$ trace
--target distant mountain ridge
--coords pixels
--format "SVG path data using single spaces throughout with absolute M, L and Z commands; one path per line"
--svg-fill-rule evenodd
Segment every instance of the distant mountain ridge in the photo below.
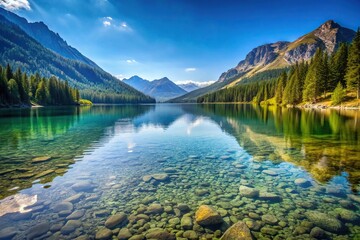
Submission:
M 176 84 L 187 92 L 190 92 L 196 90 L 200 88 L 200 86 L 194 83 L 190 82 L 188 83 L 178 84 Z
M 134 76 L 128 79 L 124 79 L 123 82 L 133 87 L 139 91 L 142 92 L 147 95 L 153 97 L 158 101 L 163 101 L 176 97 L 180 96 L 188 92 L 185 91 L 185 90 L 178 86 L 173 82 L 166 77 L 159 79 L 151 81 L 150 81 L 143 79 L 138 76 Z
M 355 31 L 341 26 L 330 19 L 314 30 L 309 33 L 304 35 L 292 42 L 280 41 L 273 43 L 261 45 L 253 49 L 246 55 L 245 59 L 240 61 L 235 67 L 228 70 L 220 75 L 219 79 L 213 84 L 205 88 L 196 90 L 177 98 L 170 100 L 170 102 L 194 102 L 199 97 L 207 93 L 216 91 L 222 88 L 234 86 L 242 81 L 242 79 L 252 76 L 263 71 L 275 69 L 284 68 L 303 60 L 307 61 L 313 57 L 318 47 L 322 48 L 330 54 L 334 52 L 341 42 L 351 42 L 351 41 L 355 35 Z
M 15 24 L 31 37 L 36 40 L 45 47 L 55 52 L 64 57 L 71 59 L 80 61 L 94 67 L 99 67 L 95 63 L 83 55 L 76 49 L 68 45 L 66 41 L 61 38 L 58 33 L 51 31 L 46 24 L 42 22 L 38 22 L 30 23 L 26 19 L 15 14 L 0 7 L 0 15 L 4 16 L 7 20 Z

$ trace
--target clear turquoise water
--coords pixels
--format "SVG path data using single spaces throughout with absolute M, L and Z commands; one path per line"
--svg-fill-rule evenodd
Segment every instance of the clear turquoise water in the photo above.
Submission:
M 184 237 L 182 226 L 175 218 L 190 216 L 194 223 L 192 228 L 195 239 L 217 239 L 233 222 L 246 221 L 255 239 L 312 239 L 317 226 L 325 229 L 326 237 L 332 239 L 360 239 L 359 215 L 360 199 L 359 193 L 360 169 L 360 113 L 355 111 L 276 109 L 247 105 L 190 105 L 99 106 L 74 108 L 46 108 L 27 110 L 1 110 L 0 117 L 0 230 L 5 228 L 15 240 L 37 235 L 41 239 L 72 239 L 79 237 L 93 239 L 97 231 L 104 227 L 105 222 L 112 214 L 123 212 L 128 216 L 129 222 L 113 229 L 113 237 L 117 236 L 118 229 L 128 227 L 133 235 L 145 235 L 151 229 L 157 227 L 164 229 L 179 237 Z M 224 221 L 222 225 L 202 227 L 195 223 L 194 214 L 201 204 L 211 205 L 220 213 Z M 248 186 L 258 189 L 261 193 L 259 197 L 243 197 L 239 191 L 239 186 Z M 166 209 L 157 214 L 150 214 L 145 210 L 153 203 L 160 203 Z M 164 181 L 155 179 L 144 181 L 143 176 L 166 172 L 168 178 Z M 190 208 L 188 212 L 179 211 L 178 204 L 185 204 Z M 144 212 L 150 217 L 145 221 L 135 217 Z M 34 162 L 35 157 L 51 156 L 46 161 Z M 79 215 L 69 223 L 69 215 L 75 212 Z M 303 185 L 296 184 L 295 179 L 306 179 Z M 270 215 L 274 222 L 268 221 L 264 215 Z M 69 205 L 69 197 L 78 196 Z M 71 209 L 64 211 L 64 200 L 67 209 L 71 204 Z M 321 222 L 328 222 L 330 227 L 323 226 Z M 271 192 L 272 197 L 261 197 Z M 72 225 L 69 230 L 65 224 Z

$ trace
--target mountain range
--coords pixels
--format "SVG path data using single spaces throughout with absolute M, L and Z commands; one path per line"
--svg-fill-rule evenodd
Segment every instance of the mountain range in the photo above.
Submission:
M 131 86 L 141 92 L 156 99 L 156 100 L 160 102 L 163 101 L 180 96 L 186 93 L 187 93 L 187 91 L 177 85 L 166 77 L 152 81 L 146 80 L 138 76 L 134 76 L 128 79 L 123 79 L 123 82 Z
M 41 76 L 48 77 L 53 75 L 58 77 L 63 80 L 67 80 L 69 84 L 79 89 L 82 97 L 98 103 L 104 102 L 109 103 L 145 103 L 154 102 L 154 99 L 140 92 L 119 80 L 102 69 L 74 48 L 70 46 L 57 34 L 52 31 L 42 22 L 34 23 L 30 23 L 25 19 L 15 14 L 0 8 L 0 64 L 3 65 L 9 64 L 14 68 L 20 67 L 25 72 L 30 73 L 34 73 L 38 72 Z
M 276 73 L 280 75 L 282 73 L 277 69 L 283 69 L 303 60 L 307 61 L 314 56 L 317 48 L 321 48 L 325 50 L 330 54 L 336 50 L 340 43 L 345 42 L 351 42 L 351 41 L 355 35 L 355 31 L 341 26 L 332 20 L 329 20 L 313 31 L 300 37 L 292 42 L 284 41 L 280 41 L 273 43 L 261 45 L 253 49 L 246 55 L 245 59 L 241 60 L 236 66 L 222 73 L 217 81 L 207 87 L 193 91 L 177 98 L 170 100 L 170 102 L 195 102 L 197 98 L 205 94 L 225 88 L 234 86 L 243 82 L 248 82 L 248 80 L 266 72 L 273 75 Z

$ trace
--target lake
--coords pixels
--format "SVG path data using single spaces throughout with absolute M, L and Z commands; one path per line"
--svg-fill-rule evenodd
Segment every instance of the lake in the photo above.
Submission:
M 239 221 L 245 222 L 255 239 L 353 239 L 360 239 L 360 111 L 342 110 L 306 110 L 244 105 L 205 105 L 187 104 L 183 105 L 157 104 L 159 105 L 70 107 L 0 110 L 0 239 L 95 239 L 107 239 L 115 236 L 121 239 L 219 239 L 229 226 Z M 195 214 L 201 205 L 207 205 L 214 211 L 215 217 L 199 221 L 200 213 Z

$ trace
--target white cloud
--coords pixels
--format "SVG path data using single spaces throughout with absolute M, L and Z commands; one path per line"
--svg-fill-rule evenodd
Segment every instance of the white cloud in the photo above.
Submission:
M 133 59 L 129 59 L 125 61 L 128 63 L 131 64 L 137 63 L 137 61 Z
M 182 81 L 177 81 L 174 83 L 179 84 L 187 84 L 192 83 L 200 87 L 205 87 L 210 85 L 214 83 L 216 81 L 206 81 L 202 82 L 190 80 L 186 80 Z
M 126 78 L 123 74 L 118 74 L 114 76 L 116 77 L 116 78 L 120 80 L 122 80 Z
M 192 68 L 194 67 L 190 68 L 187 68 L 186 67 L 185 72 L 192 72 L 196 71 L 196 68 Z
M 109 16 L 105 18 L 109 20 L 112 21 L 113 19 L 113 18 Z
M 107 27 L 111 26 L 111 22 L 109 21 L 103 21 L 103 25 L 106 27 Z
M 128 27 L 126 22 L 122 22 L 121 25 L 121 27 L 126 28 Z
M 28 0 L 0 0 L 0 6 L 1 6 L 8 10 L 18 10 L 20 9 L 31 10 L 30 4 Z

